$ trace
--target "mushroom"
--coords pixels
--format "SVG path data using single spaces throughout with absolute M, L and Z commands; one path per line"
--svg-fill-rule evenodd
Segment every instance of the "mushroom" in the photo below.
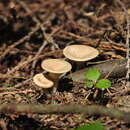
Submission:
M 33 78 L 33 82 L 38 86 L 36 87 L 40 87 L 35 89 L 39 90 L 42 90 L 53 87 L 54 84 L 53 81 L 52 81 L 48 79 L 41 73 L 38 74 L 36 74 Z M 46 92 L 47 96 L 49 96 L 47 93 L 49 92 Z
M 70 45 L 68 46 L 63 49 L 63 53 L 65 57 L 71 60 L 76 62 L 77 69 L 83 68 L 82 67 L 84 62 L 90 60 L 94 58 L 99 54 L 98 50 L 92 47 L 84 45 Z
M 43 61 L 41 65 L 41 66 L 45 71 L 49 72 L 48 77 L 50 79 L 54 82 L 53 91 L 53 95 L 57 90 L 58 84 L 60 75 L 62 74 L 70 71 L 72 67 L 71 64 L 66 61 L 65 61 L 61 59 L 47 59 Z

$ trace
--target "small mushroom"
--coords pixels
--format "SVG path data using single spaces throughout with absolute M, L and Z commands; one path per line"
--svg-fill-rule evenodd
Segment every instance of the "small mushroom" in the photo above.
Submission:
M 54 84 L 53 81 L 52 81 L 48 79 L 41 73 L 38 74 L 36 74 L 33 78 L 33 82 L 38 86 L 36 87 L 40 87 L 35 89 L 39 90 L 42 90 L 53 87 Z M 43 91 L 46 92 L 47 96 L 49 96 L 48 93 L 48 91 Z
M 71 60 L 76 62 L 77 69 L 83 68 L 82 67 L 84 62 L 92 59 L 96 57 L 96 55 L 97 57 L 99 53 L 98 50 L 92 47 L 84 45 L 71 45 L 69 46 L 68 46 L 63 49 L 63 53 L 65 57 Z
M 41 66 L 45 71 L 49 72 L 48 77 L 50 79 L 54 82 L 53 93 L 54 94 L 57 90 L 58 83 L 59 79 L 59 76 L 62 74 L 70 71 L 72 67 L 71 64 L 66 61 L 65 61 L 61 59 L 47 59 L 43 61 L 41 65 Z

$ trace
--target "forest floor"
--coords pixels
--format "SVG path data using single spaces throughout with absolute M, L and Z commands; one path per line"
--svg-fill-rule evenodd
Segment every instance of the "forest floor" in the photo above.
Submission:
M 102 103 L 97 99 L 85 98 L 88 92 L 83 83 L 72 81 L 68 83 L 68 80 L 60 81 L 59 88 L 55 95 L 49 98 L 45 95 L 35 90 L 36 86 L 31 79 L 35 74 L 43 72 L 41 65 L 41 61 L 49 57 L 54 58 L 65 58 L 60 50 L 71 44 L 79 44 L 88 45 L 97 48 L 100 53 L 98 57 L 91 61 L 91 65 L 93 63 L 105 61 L 113 59 L 125 59 L 127 55 L 127 46 L 130 34 L 128 34 L 128 20 L 130 17 L 130 1 L 124 0 L 121 2 L 118 0 L 113 1 L 109 0 L 101 0 L 97 2 L 96 0 L 39 0 L 27 0 L 29 1 L 21 0 L 2 0 L 0 3 L 0 104 L 16 103 L 17 104 L 51 104 L 53 101 L 57 104 L 96 104 L 100 105 Z M 85 123 L 96 121 L 101 121 L 107 130 L 125 130 L 130 129 L 130 124 L 120 120 L 106 116 L 84 116 L 80 114 L 19 114 L 21 115 L 13 114 L 0 114 L 0 127 L 4 130 L 42 130 L 46 129 L 51 130 L 63 130 L 74 129 Z M 126 103 L 128 111 L 130 108 L 130 89 L 128 88 L 126 76 L 120 77 L 116 77 L 110 79 L 112 82 L 112 86 L 109 90 L 110 92 L 106 91 L 105 94 L 107 100 L 103 105 L 107 107 L 112 106 L 116 108 L 118 107 L 117 103 L 120 99 L 120 105 L 125 106 Z M 91 93 L 95 96 L 95 91 Z M 43 56 L 42 59 L 38 57 Z M 78 71 L 75 70 L 71 72 Z

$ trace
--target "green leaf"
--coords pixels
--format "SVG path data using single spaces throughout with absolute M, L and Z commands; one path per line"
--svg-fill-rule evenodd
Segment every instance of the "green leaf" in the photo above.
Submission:
M 100 89 L 105 89 L 111 87 L 111 81 L 107 79 L 102 79 L 100 80 L 96 83 L 96 87 Z
M 100 73 L 97 69 L 93 68 L 94 69 L 89 69 L 85 74 L 86 79 L 91 80 L 95 82 L 97 81 L 100 76 Z
M 104 127 L 102 123 L 98 122 L 94 122 L 92 123 L 86 124 L 76 129 L 77 130 L 104 130 Z
M 94 83 L 91 81 L 89 81 L 84 84 L 86 87 L 92 87 Z

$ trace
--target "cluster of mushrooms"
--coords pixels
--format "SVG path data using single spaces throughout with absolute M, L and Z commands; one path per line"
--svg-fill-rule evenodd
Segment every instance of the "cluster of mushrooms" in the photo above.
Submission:
M 46 59 L 42 61 L 41 66 L 44 70 L 49 73 L 46 76 L 42 73 L 37 74 L 33 77 L 33 81 L 36 85 L 36 86 L 41 88 L 41 90 L 51 88 L 53 88 L 52 93 L 54 94 L 57 90 L 58 83 L 59 81 L 59 77 L 63 74 L 67 72 L 71 71 L 72 67 L 72 65 L 68 62 L 63 59 Z M 92 47 L 84 45 L 69 45 L 63 49 L 63 55 L 70 60 L 71 60 L 77 64 L 79 66 L 83 64 L 86 61 L 90 60 L 94 58 L 99 54 L 98 50 Z

